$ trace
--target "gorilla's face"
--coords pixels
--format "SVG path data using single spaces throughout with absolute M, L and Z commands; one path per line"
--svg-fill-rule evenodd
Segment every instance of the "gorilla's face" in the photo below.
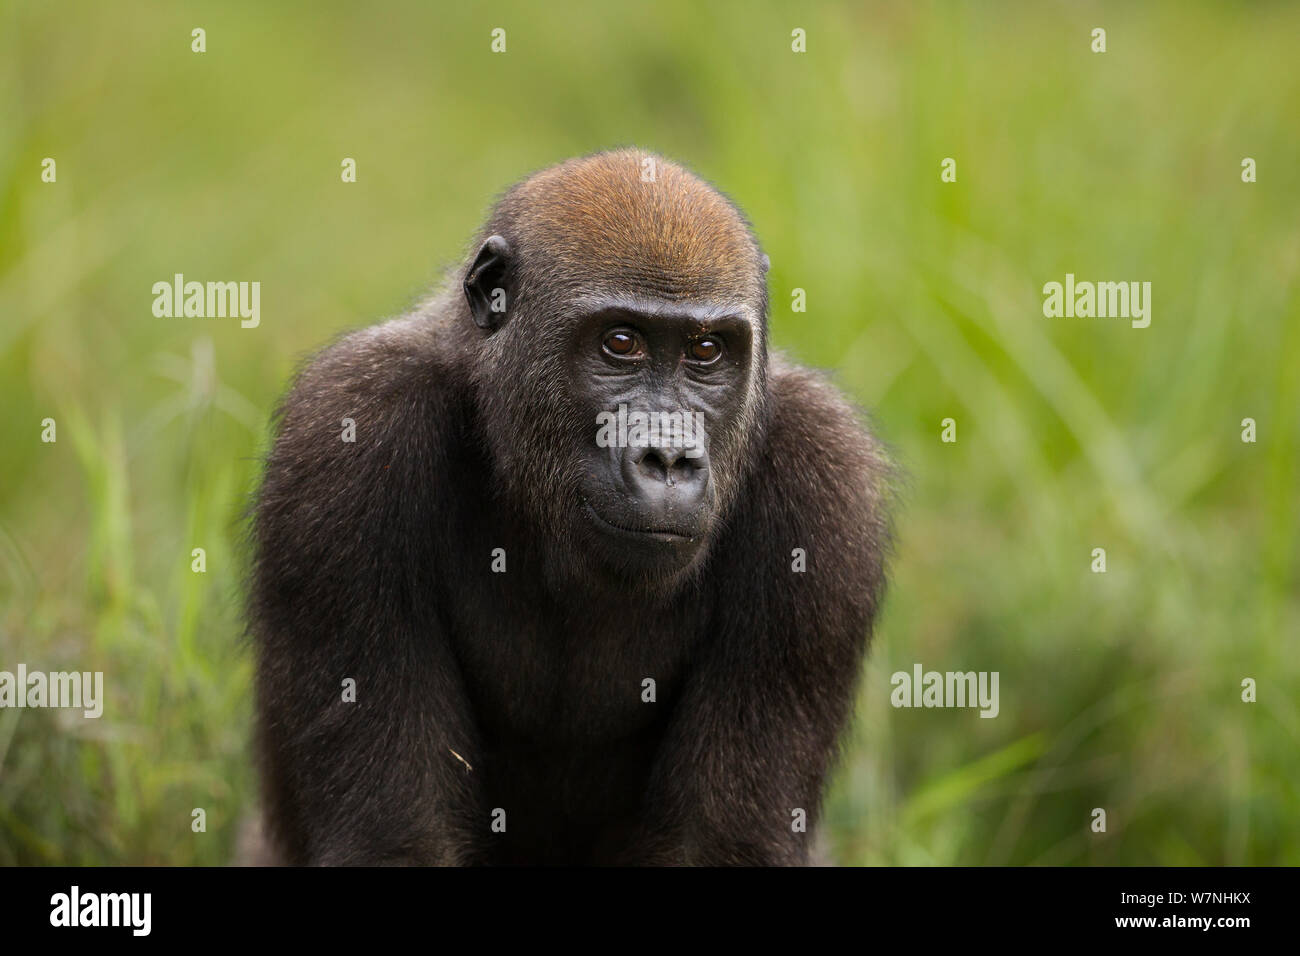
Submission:
M 738 211 L 711 187 L 672 164 L 661 164 L 648 182 L 635 156 L 584 160 L 527 181 L 501 200 L 462 279 L 472 333 L 466 347 L 474 350 L 475 406 L 491 454 L 497 493 L 530 524 L 554 571 L 567 581 L 616 579 L 656 593 L 672 587 L 703 560 L 712 533 L 735 501 L 748 467 L 762 467 L 753 445 L 761 443 L 766 401 L 766 261 Z
M 491 452 L 498 490 L 532 522 L 539 541 L 547 546 L 556 580 L 622 580 L 650 593 L 672 588 L 701 563 L 714 530 L 738 496 L 748 466 L 761 460 L 752 447 L 763 440 L 766 386 L 761 304 L 712 299 L 658 299 L 642 295 L 590 293 L 571 299 L 534 294 L 531 302 L 517 307 L 511 321 L 481 344 L 478 407 Z
M 734 487 L 739 448 L 747 438 L 743 426 L 752 415 L 754 319 L 746 309 L 628 298 L 609 302 L 579 315 L 572 325 L 566 376 L 572 427 L 577 427 L 577 502 L 585 528 L 580 537 L 606 565 L 643 575 L 676 574 L 697 561 Z

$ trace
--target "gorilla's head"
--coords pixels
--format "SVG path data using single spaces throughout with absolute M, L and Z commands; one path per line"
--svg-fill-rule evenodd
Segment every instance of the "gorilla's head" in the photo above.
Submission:
M 494 210 L 464 275 L 465 323 L 476 331 L 470 340 L 481 419 L 500 488 L 553 544 L 556 557 L 584 573 L 605 572 L 654 590 L 670 586 L 702 561 L 712 534 L 732 507 L 763 435 L 766 405 L 766 261 L 741 213 L 715 189 L 674 163 L 637 150 L 621 150 L 573 160 L 536 174 L 508 191 Z

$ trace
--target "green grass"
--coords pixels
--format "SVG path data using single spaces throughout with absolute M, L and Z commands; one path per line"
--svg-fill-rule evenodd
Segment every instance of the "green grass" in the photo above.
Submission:
M 297 361 L 336 333 L 402 311 L 459 258 L 494 194 L 535 167 L 605 146 L 635 142 L 687 162 L 743 205 L 771 257 L 772 338 L 802 361 L 827 368 L 873 415 L 910 474 L 893 585 L 826 817 L 837 858 L 848 863 L 1300 864 L 1300 138 L 1300 73 L 1293 67 L 1300 8 L 1272 3 L 925 4 L 692 4 L 653 4 L 344 5 L 7 3 L 0 14 L 0 668 L 104 670 L 109 702 L 98 722 L 50 710 L 0 710 L 0 863 L 224 863 L 256 791 L 249 759 L 250 659 L 241 637 L 242 513 L 265 445 L 268 415 Z M 173 274 L 262 282 L 262 323 L 152 317 L 150 285 Z M 998 670 L 1002 714 L 891 708 L 889 675 L 919 662 L 935 670 Z M 1153 323 L 1043 318 L 1041 286 L 1064 277 L 1153 282 Z M 507 28 L 508 54 L 489 54 L 488 32 Z M 339 183 L 342 157 L 358 159 L 359 182 Z M 1108 53 L 1089 52 L 1092 27 L 1108 29 Z M 1108 573 L 1088 572 L 1093 547 L 1107 548 Z M 959 442 L 939 443 L 940 420 L 957 419 Z M 1257 159 L 1259 182 L 1240 182 L 1241 157 Z M 208 53 L 190 53 L 192 27 L 208 30 Z M 944 156 L 958 159 L 958 182 L 939 183 Z M 1240 702 L 1241 678 L 1258 680 L 1258 703 Z M 789 52 L 794 26 L 808 30 L 808 53 Z M 1089 832 L 1092 808 L 1107 809 L 1108 833 Z M 44 156 L 57 159 L 58 183 L 39 182 Z M 1240 442 L 1242 418 L 1258 420 L 1259 442 Z M 58 443 L 39 442 L 44 417 L 58 420 Z M 207 574 L 189 571 L 193 547 L 207 549 Z M 792 288 L 807 289 L 808 312 L 790 311 Z M 190 832 L 193 808 L 207 809 L 207 833 Z

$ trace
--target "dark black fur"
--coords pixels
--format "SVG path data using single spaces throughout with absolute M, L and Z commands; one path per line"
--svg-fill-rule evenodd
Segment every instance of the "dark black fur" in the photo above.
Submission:
M 636 192 L 635 154 L 614 153 L 566 164 L 509 192 L 481 237 L 501 235 L 515 255 L 502 275 L 512 303 L 502 328 L 480 328 L 459 288 L 467 266 L 438 298 L 406 317 L 348 336 L 313 360 L 287 396 L 256 508 L 251 620 L 259 652 L 257 686 L 268 829 L 284 861 L 316 864 L 554 862 L 795 864 L 805 862 L 837 737 L 845 726 L 884 581 L 888 462 L 841 395 L 812 373 L 767 357 L 763 258 L 742 220 L 716 193 L 676 167 L 660 183 L 667 192 L 624 215 L 612 198 L 596 223 L 572 212 L 593 205 L 591 189 Z M 741 296 L 759 318 L 757 359 L 735 415 L 709 424 L 717 514 L 700 551 L 688 566 L 664 574 L 622 565 L 597 548 L 578 512 L 579 450 L 594 428 L 576 409 L 565 297 L 590 290 L 683 302 Z M 604 237 L 584 254 L 584 236 L 644 228 L 644 212 L 673 241 L 654 245 L 638 234 Z M 793 809 L 808 810 L 809 833 L 792 832 Z M 506 549 L 508 572 L 490 571 L 494 548 Z M 357 703 L 342 702 L 342 679 L 357 680 Z M 807 550 L 807 572 L 791 571 L 793 548 Z M 356 420 L 356 443 L 340 441 L 343 418 Z M 657 703 L 640 699 L 645 677 L 657 681 Z M 506 810 L 506 833 L 491 830 L 493 809 Z

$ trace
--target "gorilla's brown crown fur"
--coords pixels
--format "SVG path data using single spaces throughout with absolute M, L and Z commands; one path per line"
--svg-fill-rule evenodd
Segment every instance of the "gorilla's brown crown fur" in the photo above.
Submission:
M 558 275 L 582 275 L 592 282 L 625 292 L 640 292 L 672 299 L 710 299 L 725 295 L 750 300 L 762 294 L 763 272 L 759 250 L 747 223 L 736 207 L 712 186 L 678 164 L 654 154 L 629 148 L 573 159 L 541 171 L 511 189 L 500 201 L 485 234 L 504 234 L 525 257 L 546 256 Z

